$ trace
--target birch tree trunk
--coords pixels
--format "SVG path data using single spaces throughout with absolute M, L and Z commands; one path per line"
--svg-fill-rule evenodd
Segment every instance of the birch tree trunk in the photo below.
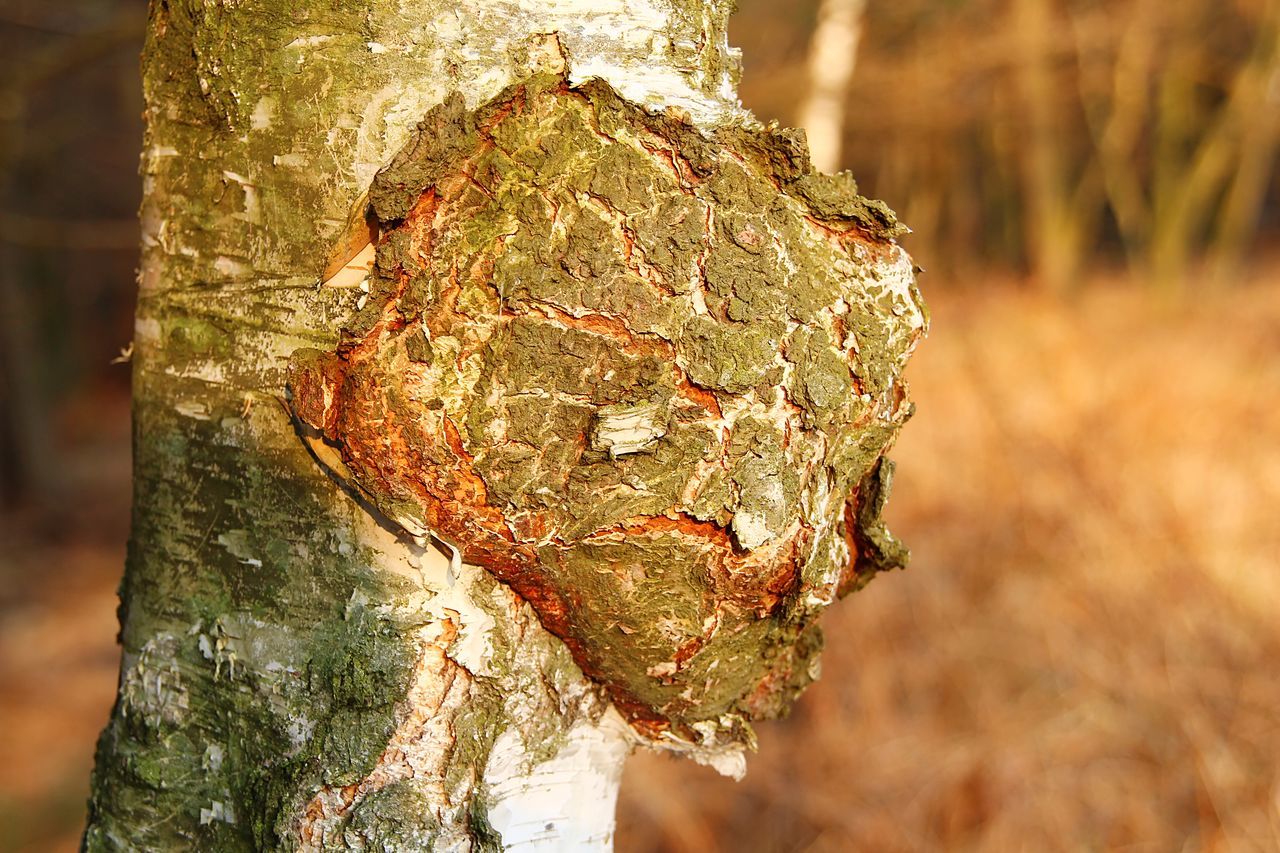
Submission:
M 800 112 L 800 124 L 806 129 L 812 162 L 819 171 L 834 172 L 840 168 L 841 162 L 846 106 L 862 34 L 866 0 L 822 0 L 808 56 L 808 74 L 810 88 Z
M 839 180 L 811 172 L 801 136 L 756 125 L 735 100 L 736 58 L 724 38 L 731 0 L 243 0 L 154 0 L 145 52 L 144 251 L 134 348 L 135 495 L 132 536 L 120 608 L 124 653 L 117 706 L 100 740 L 85 844 L 88 849 L 607 850 L 621 765 L 634 744 L 679 750 L 730 773 L 741 773 L 753 718 L 777 714 L 813 676 L 819 609 L 903 556 L 879 520 L 891 473 L 881 458 L 910 410 L 899 374 L 926 321 L 892 213 Z

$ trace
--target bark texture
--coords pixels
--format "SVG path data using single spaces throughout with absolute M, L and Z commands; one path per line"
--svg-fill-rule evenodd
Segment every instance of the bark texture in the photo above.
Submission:
M 729 3 L 682 0 L 255 2 L 156 0 L 145 55 L 144 252 L 135 343 L 135 511 L 121 607 L 123 658 L 118 704 L 100 742 L 86 846 L 92 849 L 587 849 L 607 846 L 621 757 L 640 736 L 737 771 L 751 716 L 776 712 L 810 676 L 814 611 L 891 560 L 897 546 L 877 522 L 888 471 L 878 460 L 909 411 L 898 372 L 926 322 L 889 213 L 841 182 L 812 175 L 798 137 L 753 127 L 732 95 L 736 60 L 724 42 Z

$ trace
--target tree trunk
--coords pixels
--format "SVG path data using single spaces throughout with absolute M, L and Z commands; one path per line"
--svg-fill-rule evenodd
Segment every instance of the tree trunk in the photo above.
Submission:
M 850 181 L 814 175 L 796 136 L 756 125 L 735 101 L 736 57 L 724 40 L 731 0 L 392 0 L 212 2 L 155 0 L 145 50 L 144 252 L 134 346 L 135 514 L 121 607 L 123 658 L 117 705 L 100 741 L 85 846 L 90 849 L 607 849 L 623 758 L 638 743 L 685 752 L 728 773 L 741 773 L 753 718 L 777 714 L 812 677 L 819 609 L 903 556 L 878 519 L 891 474 L 881 457 L 910 411 L 900 373 L 926 322 L 891 212 L 854 194 Z
M 808 55 L 809 91 L 800 112 L 800 125 L 806 129 L 812 162 L 819 171 L 832 172 L 839 170 L 842 156 L 844 123 L 850 83 L 855 69 L 862 34 L 866 0 L 822 0 Z

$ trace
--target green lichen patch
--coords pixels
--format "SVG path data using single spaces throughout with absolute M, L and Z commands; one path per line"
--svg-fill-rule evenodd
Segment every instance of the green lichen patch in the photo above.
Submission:
M 129 604 L 122 639 L 125 651 L 122 704 L 102 738 L 102 749 L 113 757 L 98 763 L 89 849 L 119 849 L 111 834 L 146 849 L 289 849 L 292 816 L 322 785 L 362 779 L 382 753 L 409 676 L 412 655 L 403 625 L 349 603 L 380 599 L 397 591 L 390 579 L 374 576 L 370 554 L 362 553 L 336 509 L 324 475 L 282 439 L 280 449 L 247 441 L 239 396 L 193 379 L 168 386 L 180 396 L 199 394 L 210 417 L 198 420 L 153 399 L 136 404 L 139 507 L 134 533 L 150 545 L 131 549 L 124 588 Z M 123 828 L 113 821 L 132 815 L 133 825 Z
M 726 714 L 776 714 L 811 676 L 813 611 L 835 597 L 854 562 L 859 577 L 887 564 L 890 550 L 864 483 L 908 413 L 899 374 L 925 323 L 909 261 L 893 241 L 900 228 L 885 207 L 860 198 L 850 178 L 814 174 L 800 133 L 730 126 L 706 133 L 673 112 L 648 113 L 598 80 L 574 88 L 563 77 L 541 74 L 469 112 L 454 97 L 430 112 L 414 138 L 375 179 L 369 198 L 383 229 L 367 305 L 346 326 L 338 376 L 316 355 L 301 357 L 295 399 L 328 401 L 322 412 L 294 410 L 340 449 L 354 485 L 387 514 L 443 536 L 530 600 L 548 628 L 566 640 L 582 668 L 602 683 L 638 723 L 681 728 Z
M 719 322 L 706 315 L 694 315 L 683 337 L 679 363 L 690 381 L 699 386 L 730 395 L 745 395 L 757 388 L 775 385 L 783 374 L 784 366 L 778 357 L 785 337 L 785 325 L 778 321 L 753 323 L 736 326 Z
M 429 792 L 422 790 L 411 780 L 404 780 L 380 789 L 361 799 L 352 809 L 341 830 L 342 843 L 349 849 L 385 852 L 434 849 L 440 828 L 433 820 L 429 806 L 433 799 Z

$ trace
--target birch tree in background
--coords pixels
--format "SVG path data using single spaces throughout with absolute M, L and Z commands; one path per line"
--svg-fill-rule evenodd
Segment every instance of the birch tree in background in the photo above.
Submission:
M 143 67 L 146 102 L 142 265 L 134 347 L 135 507 L 121 606 L 123 658 L 117 705 L 98 746 L 86 849 L 606 850 L 622 762 L 635 745 L 681 752 L 737 776 L 753 739 L 749 721 L 782 712 L 814 675 L 820 610 L 906 556 L 879 521 L 892 473 L 883 456 L 911 411 L 900 371 L 927 323 L 892 212 L 811 168 L 799 133 L 760 126 L 736 102 L 737 57 L 725 40 L 731 0 L 248 0 L 236 3 L 152 2 Z
M 822 0 L 808 58 L 809 90 L 799 114 L 800 126 L 806 130 L 812 163 L 819 171 L 836 172 L 841 166 L 842 140 L 849 87 L 855 68 L 862 31 L 866 0 Z

